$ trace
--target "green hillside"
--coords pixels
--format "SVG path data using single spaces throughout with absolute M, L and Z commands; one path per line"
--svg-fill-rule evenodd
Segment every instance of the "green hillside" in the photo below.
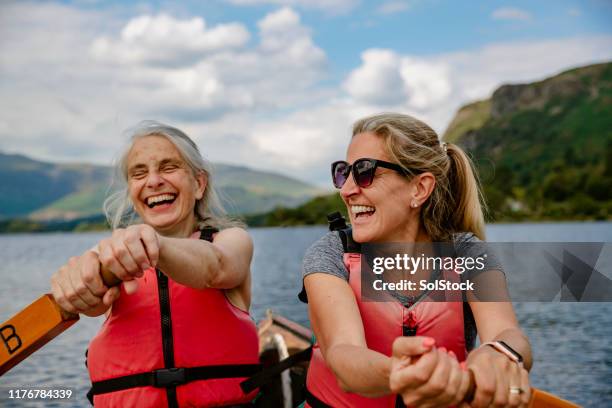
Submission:
M 461 109 L 445 135 L 445 140 L 454 141 L 469 151 L 479 169 L 492 220 L 551 219 L 609 219 L 612 207 L 612 63 L 605 63 L 571 70 L 539 82 L 528 84 L 503 86 L 496 90 L 491 99 Z
M 46 221 L 59 219 L 70 220 L 83 218 L 101 214 L 103 201 L 110 183 L 111 167 L 80 164 L 56 164 L 33 160 L 25 156 L 0 153 L 0 197 L 0 219 L 29 218 L 38 221 Z M 301 181 L 272 173 L 259 171 L 243 167 L 219 164 L 214 166 L 215 182 L 221 196 L 229 211 L 235 214 L 254 213 L 267 211 L 279 206 L 296 206 L 321 193 L 321 190 Z
M 0 195 L 1 199 L 0 218 L 22 217 L 50 205 L 66 196 L 82 190 L 89 190 L 92 186 L 108 180 L 109 171 L 106 167 L 87 165 L 62 165 L 36 161 L 21 155 L 9 155 L 0 153 Z
M 326 221 L 326 216 L 332 212 L 339 211 L 347 218 L 346 208 L 339 194 L 335 193 L 330 195 L 318 196 L 295 208 L 284 208 L 280 207 L 264 214 L 250 215 L 245 217 L 246 223 L 250 226 L 280 226 L 311 225 L 324 224 Z

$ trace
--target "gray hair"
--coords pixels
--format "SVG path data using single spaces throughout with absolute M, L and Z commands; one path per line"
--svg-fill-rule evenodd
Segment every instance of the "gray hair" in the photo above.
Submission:
M 175 146 L 194 174 L 203 173 L 208 181 L 202 198 L 196 201 L 194 210 L 198 224 L 198 228 L 211 227 L 220 229 L 235 226 L 243 226 L 240 222 L 230 219 L 227 214 L 213 185 L 212 176 L 212 164 L 202 157 L 195 142 L 179 129 L 155 121 L 147 120 L 141 122 L 133 128 L 128 129 L 125 133 L 129 138 L 129 142 L 124 148 L 114 166 L 114 173 L 109 196 L 104 200 L 103 209 L 107 219 L 113 230 L 134 223 L 136 218 L 133 204 L 129 196 L 127 180 L 127 157 L 135 141 L 143 137 L 155 135 L 164 137 Z

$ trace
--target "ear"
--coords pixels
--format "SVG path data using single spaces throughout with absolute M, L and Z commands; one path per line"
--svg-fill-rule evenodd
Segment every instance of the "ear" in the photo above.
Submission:
M 431 172 L 425 172 L 416 176 L 415 176 L 413 180 L 414 186 L 413 196 L 409 205 L 413 207 L 420 207 L 429 197 L 433 191 L 435 186 L 436 182 L 435 178 Z M 413 204 L 416 203 L 416 206 Z
M 198 172 L 195 176 L 196 182 L 197 184 L 195 194 L 196 199 L 198 200 L 202 199 L 203 196 L 207 186 L 207 179 L 206 175 L 202 172 Z

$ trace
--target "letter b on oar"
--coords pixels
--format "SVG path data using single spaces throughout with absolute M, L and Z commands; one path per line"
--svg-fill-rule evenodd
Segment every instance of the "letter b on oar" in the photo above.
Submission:
M 22 347 L 22 342 L 20 338 L 17 334 L 13 325 L 5 325 L 0 328 L 0 336 L 6 348 L 11 355 Z

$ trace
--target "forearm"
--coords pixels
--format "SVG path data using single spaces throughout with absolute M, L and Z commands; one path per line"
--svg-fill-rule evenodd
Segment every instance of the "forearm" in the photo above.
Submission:
M 507 329 L 498 334 L 494 339 L 496 341 L 503 341 L 519 353 L 523 358 L 523 363 L 525 368 L 529 371 L 532 365 L 532 360 L 531 347 L 528 339 L 526 335 L 517 327 Z
M 359 346 L 342 344 L 333 346 L 326 352 L 326 360 L 328 364 L 334 372 L 341 388 L 347 392 L 356 393 L 368 397 L 375 397 L 390 394 L 389 381 L 391 362 L 390 358 L 378 352 Z
M 216 281 L 221 270 L 222 256 L 219 250 L 210 243 L 202 240 L 164 237 L 160 236 L 159 241 L 159 258 L 157 267 L 165 274 L 174 281 L 193 288 L 200 289 L 210 287 L 214 287 Z

